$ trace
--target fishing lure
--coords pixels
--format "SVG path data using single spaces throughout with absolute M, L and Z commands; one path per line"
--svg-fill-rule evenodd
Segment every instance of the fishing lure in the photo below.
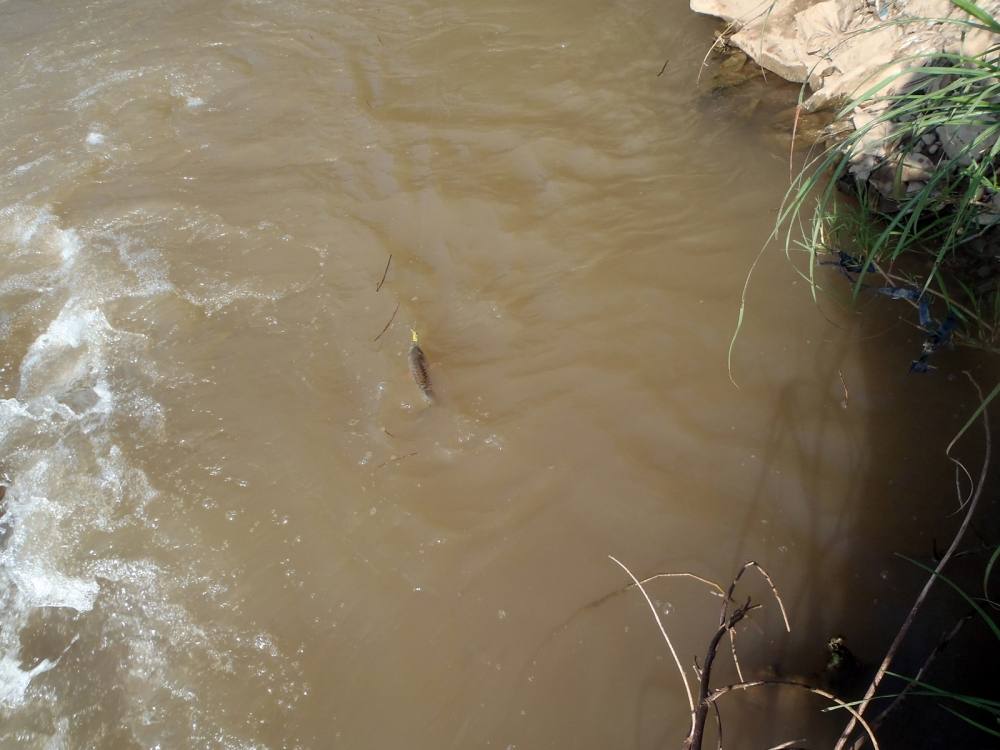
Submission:
M 409 366 L 412 377 L 428 402 L 434 402 L 435 397 L 430 380 L 429 372 L 426 358 L 420 346 L 417 332 L 411 328 L 411 332 L 412 342 L 408 354 Z

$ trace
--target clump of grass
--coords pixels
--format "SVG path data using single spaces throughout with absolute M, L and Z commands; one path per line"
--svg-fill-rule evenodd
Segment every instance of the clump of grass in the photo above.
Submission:
M 1000 250 L 1000 24 L 984 10 L 966 0 L 952 0 L 971 15 L 972 20 L 940 19 L 996 34 L 997 42 L 978 55 L 939 54 L 915 56 L 904 61 L 904 68 L 888 74 L 843 105 L 836 117 L 840 121 L 860 109 L 876 113 L 873 118 L 809 160 L 793 181 L 779 212 L 774 235 L 784 235 L 785 252 L 790 256 L 793 248 L 803 251 L 809 260 L 804 275 L 815 298 L 818 288 L 816 269 L 827 252 L 856 259 L 856 273 L 851 276 L 856 297 L 874 273 L 880 284 L 914 289 L 913 303 L 927 295 L 941 300 L 957 322 L 956 340 L 1000 353 L 1000 279 L 976 277 Z M 912 182 L 908 192 L 903 177 L 914 161 L 928 162 L 924 137 L 960 128 L 971 135 L 957 147 L 941 148 L 922 180 Z M 884 155 L 859 166 L 859 155 L 875 150 Z M 869 187 L 869 174 L 880 175 L 882 192 Z M 838 186 L 853 194 L 853 202 L 842 199 Z

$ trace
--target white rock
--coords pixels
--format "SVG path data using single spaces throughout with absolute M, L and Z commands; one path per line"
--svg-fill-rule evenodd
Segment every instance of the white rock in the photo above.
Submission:
M 913 67 L 913 56 L 942 51 L 959 54 L 971 54 L 982 51 L 996 40 L 988 34 L 972 31 L 960 24 L 919 22 L 883 24 L 866 3 L 848 0 L 690 0 L 692 10 L 722 18 L 734 24 L 737 30 L 730 40 L 764 67 L 791 81 L 809 83 L 814 92 L 805 105 L 810 111 L 837 100 L 847 100 L 883 80 L 896 76 L 886 93 L 903 91 L 920 81 L 917 73 L 899 75 L 904 69 Z M 968 17 L 949 0 L 908 0 L 901 11 L 889 2 L 892 21 L 905 17 L 934 19 Z M 982 0 L 980 5 L 995 15 L 1000 14 L 1000 0 Z

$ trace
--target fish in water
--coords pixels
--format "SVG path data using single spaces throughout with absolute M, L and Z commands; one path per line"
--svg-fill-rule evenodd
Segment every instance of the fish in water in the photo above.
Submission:
M 419 345 L 418 340 L 418 336 L 415 330 L 411 328 L 412 341 L 408 355 L 409 364 L 411 375 L 423 394 L 427 401 L 432 402 L 436 399 L 430 380 L 426 357 Z

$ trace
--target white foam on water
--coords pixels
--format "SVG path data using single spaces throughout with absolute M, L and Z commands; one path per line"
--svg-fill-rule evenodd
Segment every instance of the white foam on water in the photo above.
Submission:
M 105 136 L 101 133 L 96 131 L 92 131 L 87 134 L 85 141 L 88 145 L 95 146 L 102 145 L 105 141 Z
M 274 302 L 281 299 L 287 292 L 283 291 L 265 291 L 258 289 L 254 283 L 249 281 L 244 281 L 236 283 L 216 282 L 207 282 L 202 285 L 206 291 L 196 293 L 189 291 L 182 295 L 191 303 L 204 309 L 208 315 L 212 315 L 237 302 L 254 301 Z
M 33 216 L 26 216 L 22 218 L 19 224 L 18 241 L 18 245 L 22 248 L 29 245 L 41 228 L 51 223 L 55 217 L 47 208 L 39 209 Z
M 124 467 L 121 453 L 111 442 L 107 431 L 120 396 L 117 384 L 110 378 L 111 363 L 126 352 L 122 345 L 133 342 L 137 335 L 123 336 L 111 326 L 101 306 L 106 278 L 94 278 L 94 271 L 77 263 L 86 250 L 86 241 L 76 228 L 63 228 L 50 208 L 16 205 L 0 209 L 0 243 L 13 246 L 14 255 L 37 256 L 41 271 L 48 274 L 51 286 L 36 285 L 34 305 L 40 312 L 65 299 L 55 316 L 26 348 L 20 364 L 20 382 L 16 398 L 0 399 L 0 452 L 5 457 L 4 468 L 14 481 L 7 493 L 4 521 L 9 529 L 0 552 L 0 589 L 3 593 L 0 621 L 0 703 L 12 708 L 27 700 L 33 678 L 56 667 L 59 659 L 44 659 L 29 670 L 20 666 L 20 634 L 33 610 L 56 608 L 91 613 L 101 588 L 78 547 L 84 533 L 100 529 L 113 529 L 112 510 L 131 497 L 130 488 L 141 485 L 135 475 L 143 473 L 133 467 Z
M 92 308 L 79 309 L 76 300 L 70 300 L 62 309 L 58 317 L 52 321 L 46 331 L 33 342 L 24 361 L 30 366 L 46 349 L 66 346 L 72 348 L 80 347 L 84 340 L 92 341 L 96 335 L 103 336 L 110 326 L 102 311 Z
M 22 701 L 29 684 L 34 677 L 50 670 L 57 665 L 58 660 L 54 661 L 44 660 L 30 670 L 23 670 L 20 665 L 19 660 L 5 653 L 0 659 L 0 706 L 5 706 L 15 705 Z
M 119 440 L 123 433 L 134 443 L 162 441 L 166 433 L 164 411 L 148 390 L 154 376 L 147 337 L 115 328 L 106 312 L 108 301 L 133 296 L 180 295 L 169 280 L 169 266 L 161 253 L 129 236 L 125 219 L 120 227 L 63 227 L 51 207 L 18 205 L 0 209 L 0 252 L 23 256 L 37 269 L 13 287 L 0 284 L 0 310 L 12 287 L 33 295 L 32 312 L 45 318 L 22 355 L 15 398 L 0 399 L 0 468 L 14 479 L 6 495 L 8 535 L 0 550 L 0 705 L 7 712 L 25 711 L 32 725 L 51 727 L 35 739 L 53 748 L 90 746 L 93 738 L 80 736 L 72 718 L 82 711 L 104 711 L 104 690 L 118 690 L 126 697 L 109 719 L 143 746 L 154 747 L 163 739 L 158 721 L 151 721 L 149 710 L 190 718 L 187 747 L 255 747 L 243 734 L 246 727 L 217 712 L 218 698 L 202 685 L 206 668 L 238 685 L 259 685 L 277 710 L 290 711 L 303 692 L 299 674 L 268 633 L 197 617 L 183 603 L 192 597 L 221 611 L 231 606 L 225 580 L 199 571 L 205 564 L 188 560 L 174 564 L 118 557 L 113 543 L 89 546 L 88 539 L 114 540 L 119 533 L 155 552 L 191 545 L 191 538 L 172 538 L 149 508 L 159 493 Z M 105 663 L 99 650 L 74 654 L 74 673 L 59 675 L 60 654 L 49 654 L 29 668 L 22 657 L 22 632 L 29 632 L 32 614 L 55 607 L 79 613 L 72 626 L 90 634 L 90 643 L 112 644 L 122 652 Z M 247 284 L 211 289 L 217 296 L 197 300 L 213 310 L 237 299 L 274 297 Z M 70 688 L 92 664 L 102 675 L 92 694 Z M 41 686 L 32 684 L 44 673 L 51 673 Z M 71 708 L 62 701 L 91 701 Z M 175 559 L 174 551 L 156 558 Z
M 5 576 L 16 592 L 16 605 L 19 610 L 42 607 L 66 607 L 83 613 L 92 609 L 99 587 L 94 579 L 66 574 L 57 565 L 59 549 L 63 541 L 62 531 L 68 526 L 67 521 L 73 510 L 70 506 L 41 495 L 26 494 L 19 489 L 22 484 L 32 484 L 47 490 L 47 479 L 54 471 L 49 458 L 39 457 L 34 466 L 26 470 L 21 481 L 10 490 L 8 521 L 12 530 L 0 557 Z M 55 460 L 64 460 L 69 457 L 68 451 L 62 450 L 51 456 Z
M 70 263 L 76 258 L 79 253 L 81 245 L 81 241 L 77 232 L 73 229 L 61 231 L 58 238 L 60 254 L 64 264 Z
M 69 101 L 70 106 L 76 109 L 80 109 L 88 104 L 90 99 L 105 89 L 121 83 L 143 77 L 148 72 L 156 69 L 152 68 L 137 68 L 126 70 L 118 71 L 106 76 L 90 86 L 84 89 Z
M 107 416 L 111 414 L 114 406 L 114 396 L 106 380 L 101 379 L 92 387 L 93 393 L 97 396 L 97 400 L 91 408 L 89 413 Z
M 72 609 L 78 612 L 89 612 L 92 608 L 98 592 L 97 581 L 64 576 L 56 571 L 24 566 L 18 566 L 11 578 L 23 596 L 23 605 L 30 607 L 63 607 Z
M 46 256 L 56 254 L 63 265 L 70 263 L 78 254 L 81 246 L 81 238 L 74 228 L 63 230 L 50 206 L 37 207 L 16 204 L 0 208 L 0 243 L 9 243 L 13 245 L 13 256 L 20 256 L 37 254 Z
M 69 649 L 79 640 L 79 636 L 74 636 L 69 645 L 55 659 L 43 659 L 30 669 L 23 669 L 20 663 L 7 654 L 0 657 L 0 706 L 15 705 L 22 701 L 29 685 L 33 678 L 55 668 Z
M 92 385 L 89 381 L 98 379 L 106 364 L 104 360 L 103 346 L 112 340 L 112 329 L 103 312 L 95 307 L 89 307 L 79 299 L 71 298 L 44 332 L 33 341 L 21 363 L 19 397 L 23 398 L 32 394 L 46 391 L 63 392 L 78 384 Z
M 169 267 L 161 252 L 153 248 L 141 246 L 129 237 L 121 233 L 116 233 L 109 236 L 115 243 L 119 259 L 134 275 L 138 284 L 128 289 L 130 296 L 151 296 L 176 292 L 175 286 L 169 279 Z
M 29 171 L 40 164 L 51 159 L 51 155 L 45 155 L 30 161 L 20 164 L 13 168 L 12 172 L 16 175 L 21 175 Z

